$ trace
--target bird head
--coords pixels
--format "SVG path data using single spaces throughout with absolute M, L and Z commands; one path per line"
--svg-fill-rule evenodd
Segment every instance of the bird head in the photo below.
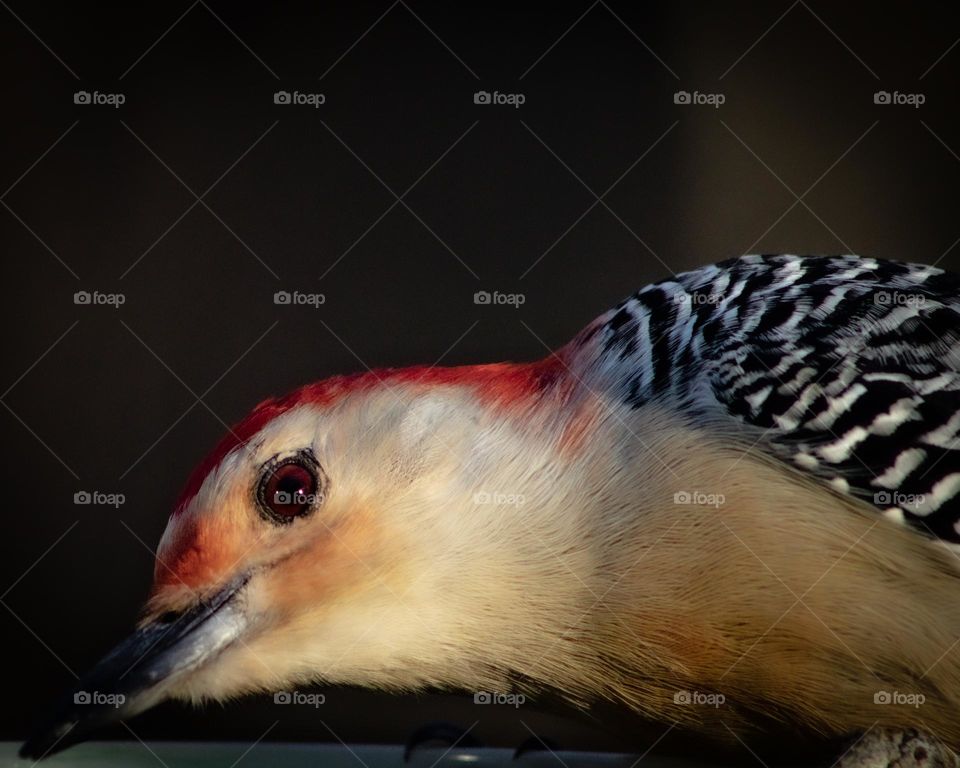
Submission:
M 65 748 L 107 722 L 128 718 L 166 699 L 217 700 L 315 682 L 407 689 L 430 685 L 466 687 L 488 663 L 490 640 L 535 598 L 518 579 L 502 578 L 522 564 L 514 550 L 500 546 L 511 534 L 509 505 L 483 503 L 485 493 L 517 493 L 533 472 L 530 437 L 532 415 L 557 387 L 558 360 L 531 364 L 390 370 L 330 379 L 262 403 L 230 431 L 191 475 L 172 513 L 157 550 L 153 586 L 138 627 L 85 676 L 21 753 L 35 758 Z

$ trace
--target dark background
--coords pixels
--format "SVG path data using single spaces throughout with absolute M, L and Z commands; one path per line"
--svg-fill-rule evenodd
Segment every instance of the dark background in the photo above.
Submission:
M 0 47 L 3 112 L 0 230 L 4 259 L 2 423 L 4 511 L 0 622 L 5 657 L 0 738 L 23 738 L 37 711 L 130 629 L 150 584 L 154 548 L 182 481 L 226 428 L 262 398 L 324 376 L 371 367 L 532 359 L 563 343 L 589 320 L 649 281 L 746 252 L 849 252 L 957 267 L 960 259 L 956 188 L 960 175 L 957 93 L 960 27 L 949 5 L 803 2 L 671 4 L 604 2 L 544 5 L 404 1 L 331 7 L 209 1 L 111 5 L 0 2 Z M 469 725 L 487 742 L 513 746 L 530 735 L 521 721 L 568 747 L 617 747 L 620 742 L 598 730 L 525 709 L 477 708 L 467 696 L 394 697 L 332 689 L 322 710 L 275 706 L 269 696 L 197 712 L 169 704 L 132 722 L 137 737 L 255 740 L 277 720 L 268 740 L 400 741 L 425 721 L 441 718 Z M 276 306 L 277 290 L 324 294 L 322 308 Z M 273 104 L 277 90 L 325 94 L 321 108 Z M 124 93 L 123 107 L 73 104 L 78 90 Z M 473 104 L 477 90 L 525 94 L 523 107 Z M 74 505 L 80 490 L 125 494 L 123 507 Z M 123 307 L 75 305 L 77 290 L 124 294 Z M 475 305 L 477 290 L 524 294 L 523 307 Z M 724 94 L 722 107 L 674 104 L 677 90 Z M 924 94 L 923 106 L 876 105 L 879 90 Z

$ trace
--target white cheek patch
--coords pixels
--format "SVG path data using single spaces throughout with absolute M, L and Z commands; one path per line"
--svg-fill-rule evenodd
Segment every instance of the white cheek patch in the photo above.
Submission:
M 218 514 L 218 501 L 223 498 L 225 490 L 230 483 L 237 482 L 249 462 L 249 458 L 246 446 L 239 446 L 226 455 L 217 467 L 206 476 L 196 494 L 187 501 L 186 505 L 175 514 L 170 517 L 157 548 L 157 555 L 161 562 L 168 559 L 182 531 L 190 530 L 191 524 L 201 516 Z
M 293 408 L 267 424 L 248 445 L 253 449 L 245 452 L 247 461 L 253 464 L 260 464 L 276 454 L 284 453 L 303 448 L 313 447 L 317 438 L 318 425 L 321 419 L 321 412 L 316 406 L 304 405 Z
M 224 457 L 220 463 L 204 480 L 197 494 L 184 511 L 185 515 L 211 514 L 215 510 L 218 498 L 222 496 L 227 485 L 235 481 L 244 468 L 250 461 L 249 449 L 245 444 L 234 449 Z
M 411 404 L 402 417 L 398 429 L 400 451 L 394 463 L 394 471 L 402 477 L 412 479 L 451 449 L 438 436 L 438 432 L 462 410 L 454 397 L 442 394 L 423 395 Z
M 413 449 L 429 435 L 435 431 L 440 423 L 452 415 L 455 405 L 452 398 L 439 395 L 425 395 L 417 398 L 408 408 L 403 416 L 400 426 L 400 435 L 403 447 L 409 450 Z

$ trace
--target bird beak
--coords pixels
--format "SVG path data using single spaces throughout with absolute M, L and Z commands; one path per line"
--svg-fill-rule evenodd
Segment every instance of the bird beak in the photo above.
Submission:
M 152 707 L 168 697 L 172 688 L 181 680 L 215 657 L 240 637 L 249 627 L 244 590 L 250 575 L 245 575 L 230 582 L 213 595 L 171 618 L 162 617 L 139 628 L 104 657 L 57 706 L 52 714 L 21 748 L 20 757 L 38 759 L 51 755 L 85 739 L 89 733 L 101 726 L 129 718 Z

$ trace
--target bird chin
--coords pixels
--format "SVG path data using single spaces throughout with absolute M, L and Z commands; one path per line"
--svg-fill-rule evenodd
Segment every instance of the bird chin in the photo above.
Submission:
M 175 695 L 188 677 L 212 662 L 250 630 L 251 623 L 246 600 L 249 573 L 234 579 L 214 594 L 173 617 L 163 617 L 143 625 L 106 655 L 58 704 L 51 715 L 19 751 L 22 757 L 37 759 L 51 755 L 85 739 L 94 730 L 104 725 L 132 717 Z

